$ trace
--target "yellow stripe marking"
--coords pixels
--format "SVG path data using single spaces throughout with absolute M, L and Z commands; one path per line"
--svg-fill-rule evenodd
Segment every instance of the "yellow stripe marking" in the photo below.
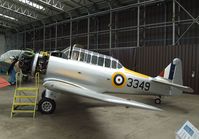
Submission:
M 124 67 L 125 73 L 128 73 L 135 76 L 143 78 L 149 78 L 150 76 L 136 72 L 125 68 Z

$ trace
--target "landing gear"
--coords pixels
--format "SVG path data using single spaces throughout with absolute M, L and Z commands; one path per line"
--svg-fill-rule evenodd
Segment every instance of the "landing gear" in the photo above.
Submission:
M 54 100 L 49 98 L 44 97 L 39 101 L 38 105 L 38 109 L 41 113 L 46 114 L 51 114 L 55 111 L 56 105 L 55 101 Z
M 154 100 L 155 104 L 161 104 L 161 96 L 160 96 Z

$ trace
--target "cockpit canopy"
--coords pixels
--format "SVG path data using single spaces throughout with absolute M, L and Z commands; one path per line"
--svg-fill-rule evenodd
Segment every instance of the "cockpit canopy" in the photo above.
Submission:
M 67 48 L 62 51 L 64 53 L 62 57 L 62 58 L 76 60 L 76 61 L 80 61 L 94 65 L 100 66 L 108 68 L 119 69 L 123 67 L 121 63 L 116 59 L 110 56 L 105 55 L 97 53 L 98 52 L 95 52 L 87 50 L 73 46 L 71 52 L 71 47 L 69 47 Z

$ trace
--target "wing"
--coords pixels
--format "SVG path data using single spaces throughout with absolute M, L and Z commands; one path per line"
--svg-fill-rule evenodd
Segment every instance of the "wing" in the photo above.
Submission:
M 130 101 L 122 98 L 109 95 L 100 93 L 81 86 L 77 84 L 75 84 L 71 82 L 61 81 L 54 79 L 49 79 L 51 80 L 46 80 L 43 85 L 48 89 L 55 92 L 66 92 L 78 95 L 85 97 L 94 99 L 106 102 L 117 104 L 121 105 L 130 106 L 147 109 L 154 110 L 161 110 L 161 109 L 148 105 L 138 102 L 134 101 Z
M 25 51 L 21 50 L 11 50 L 9 51 L 8 51 L 0 56 L 0 62 L 12 63 L 10 57 L 14 57 L 21 56 L 19 55 Z
M 159 78 L 155 77 L 157 78 L 152 78 L 152 81 L 162 84 L 168 85 L 176 88 L 183 91 L 189 92 L 193 92 L 193 89 L 187 86 L 185 86 L 173 83 L 169 81 L 162 78 Z
M 9 51 L 8 51 L 5 53 L 1 55 L 0 56 L 0 70 L 5 71 L 7 71 L 9 68 L 12 62 L 11 57 L 16 57 L 20 55 L 23 51 L 21 50 L 11 50 Z

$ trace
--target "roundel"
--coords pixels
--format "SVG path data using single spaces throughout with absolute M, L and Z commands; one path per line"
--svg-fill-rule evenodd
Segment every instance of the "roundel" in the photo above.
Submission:
M 117 72 L 113 74 L 112 77 L 112 85 L 115 87 L 120 88 L 124 87 L 124 86 L 126 83 L 126 77 L 123 73 L 119 72 Z

